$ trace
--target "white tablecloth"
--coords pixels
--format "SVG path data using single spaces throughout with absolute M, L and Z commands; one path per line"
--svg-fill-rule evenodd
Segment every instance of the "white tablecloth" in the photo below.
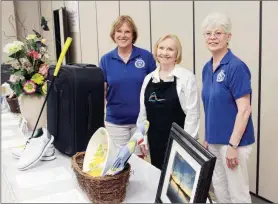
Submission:
M 1 202 L 32 203 L 50 202 L 53 203 L 90 203 L 85 193 L 82 192 L 79 187 L 73 171 L 71 168 L 71 162 L 70 157 L 61 154 L 60 152 L 56 151 L 57 160 L 49 161 L 40 161 L 33 167 L 26 171 L 21 171 L 17 170 L 16 165 L 17 160 L 11 156 L 12 148 L 22 144 L 24 144 L 25 138 L 20 132 L 18 127 L 19 119 L 10 113 L 2 113 L 1 118 L 1 135 L 2 167 L 1 171 L 2 177 L 2 195 Z M 160 170 L 143 160 L 134 155 L 129 159 L 133 172 L 131 175 L 129 184 L 127 188 L 125 203 L 154 203 L 160 175 Z

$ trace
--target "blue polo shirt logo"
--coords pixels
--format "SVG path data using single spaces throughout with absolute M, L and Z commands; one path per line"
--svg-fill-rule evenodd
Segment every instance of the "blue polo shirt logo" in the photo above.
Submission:
M 137 68 L 141 68 L 145 67 L 145 63 L 143 59 L 139 58 L 137 58 L 135 62 L 135 67 Z
M 224 80 L 225 76 L 224 70 L 222 70 L 218 73 L 217 78 L 217 82 L 222 82 Z

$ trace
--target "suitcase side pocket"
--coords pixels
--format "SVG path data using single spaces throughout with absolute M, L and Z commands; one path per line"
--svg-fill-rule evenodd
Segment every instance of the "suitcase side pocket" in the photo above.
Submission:
M 47 128 L 50 134 L 54 136 L 56 140 L 58 132 L 57 126 L 59 114 L 57 110 L 58 110 L 58 105 L 57 101 L 59 98 L 59 93 L 57 89 L 56 84 L 54 83 L 50 94 L 47 101 Z M 47 83 L 47 84 L 48 89 L 53 82 L 48 80 Z
M 56 123 L 56 131 L 58 134 L 59 128 L 59 127 L 63 127 L 61 123 L 62 123 L 63 120 L 62 120 L 61 116 L 63 116 L 62 108 L 60 104 L 62 101 L 63 94 L 63 90 L 59 90 L 57 93 L 58 96 L 56 102 L 57 118 L 58 119 Z

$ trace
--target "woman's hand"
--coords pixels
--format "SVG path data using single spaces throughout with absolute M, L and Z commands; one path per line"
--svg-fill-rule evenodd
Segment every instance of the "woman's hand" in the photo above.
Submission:
M 227 147 L 226 156 L 226 164 L 228 168 L 233 170 L 234 169 L 238 166 L 238 150 L 230 146 Z
M 204 148 L 208 150 L 208 143 L 205 139 L 203 142 L 203 144 Z
M 148 152 L 148 145 L 147 144 L 144 144 L 140 145 L 140 147 L 141 153 L 145 156 L 143 157 L 147 156 Z

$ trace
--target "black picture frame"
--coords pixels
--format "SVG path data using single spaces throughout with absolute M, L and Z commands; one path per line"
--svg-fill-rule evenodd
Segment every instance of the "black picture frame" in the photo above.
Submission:
M 62 7 L 53 11 L 54 23 L 54 32 L 55 38 L 56 58 L 57 62 L 59 58 L 62 50 L 66 41 L 66 40 L 68 37 L 72 37 L 70 33 L 69 27 L 68 14 L 66 7 Z M 71 53 L 71 49 L 69 49 L 66 53 L 62 64 L 68 64 L 70 61 Z
M 206 203 L 207 200 L 213 173 L 216 161 L 216 157 L 206 149 L 196 140 L 175 123 L 173 123 L 171 130 L 166 153 L 158 187 L 155 202 L 158 203 L 187 203 L 191 202 L 196 203 Z

